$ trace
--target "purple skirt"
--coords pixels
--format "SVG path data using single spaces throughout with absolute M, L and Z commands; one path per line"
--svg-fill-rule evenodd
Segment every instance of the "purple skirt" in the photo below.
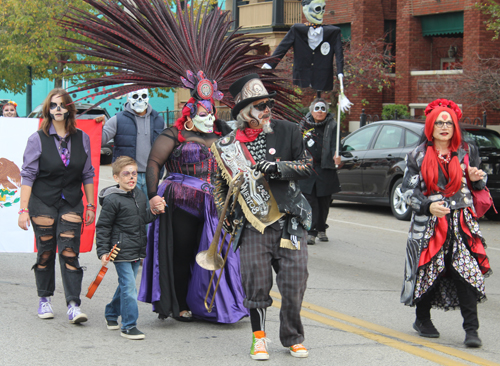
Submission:
M 221 323 L 235 323 L 245 316 L 249 316 L 249 311 L 242 305 L 245 297 L 241 282 L 239 252 L 235 252 L 229 247 L 228 260 L 222 273 L 212 312 L 208 313 L 204 305 L 204 300 L 210 279 L 212 273 L 200 267 L 193 258 L 191 269 L 192 274 L 188 289 L 187 302 L 190 309 L 195 317 L 209 321 Z M 209 248 L 218 223 L 218 218 L 213 198 L 210 193 L 213 188 L 210 184 L 197 178 L 175 173 L 169 176 L 159 187 L 157 195 L 164 196 L 168 187 L 170 199 L 165 198 L 169 204 L 195 215 L 204 220 L 203 229 L 198 251 L 203 251 Z M 167 266 L 176 258 L 168 258 L 167 263 L 161 263 L 159 258 L 160 230 L 167 230 L 171 225 L 162 224 L 159 217 L 149 227 L 147 253 L 143 263 L 143 269 L 138 298 L 141 301 L 153 304 L 153 311 L 157 311 L 154 304 L 159 302 L 162 295 L 161 289 L 166 287 L 160 285 L 160 277 L 165 275 L 162 271 L 169 272 L 170 289 L 174 289 L 172 269 Z M 222 270 L 217 270 L 208 301 L 209 305 L 212 298 L 213 289 Z M 223 258 L 228 249 L 229 235 L 224 245 L 222 254 Z M 162 237 L 171 238 L 171 235 L 161 235 Z M 167 246 L 173 244 L 167 242 Z

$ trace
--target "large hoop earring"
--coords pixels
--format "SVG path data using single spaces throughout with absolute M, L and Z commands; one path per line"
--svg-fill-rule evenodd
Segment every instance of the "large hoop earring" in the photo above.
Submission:
M 185 130 L 189 131 L 193 130 L 194 126 L 194 123 L 193 126 L 191 128 L 187 128 L 186 123 L 189 121 L 185 121 L 187 122 L 184 122 L 184 126 Z

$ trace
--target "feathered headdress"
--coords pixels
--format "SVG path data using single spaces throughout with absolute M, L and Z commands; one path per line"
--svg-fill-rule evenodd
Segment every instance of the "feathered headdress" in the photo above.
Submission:
M 293 120 L 301 117 L 298 111 L 288 107 L 295 103 L 290 99 L 297 95 L 294 91 L 282 85 L 284 78 L 279 77 L 271 70 L 261 69 L 262 63 L 271 62 L 272 57 L 256 54 L 261 43 L 259 38 L 239 33 L 231 28 L 232 22 L 229 18 L 229 12 L 224 12 L 217 7 L 202 6 L 196 11 L 193 6 L 185 8 L 176 0 L 176 12 L 171 11 L 164 0 L 105 1 L 101 0 L 84 0 L 96 10 L 97 15 L 73 7 L 59 24 L 88 38 L 88 41 L 65 37 L 64 39 L 82 47 L 70 51 L 102 59 L 102 61 L 69 61 L 75 63 L 95 66 L 99 69 L 76 74 L 81 75 L 97 72 L 101 75 L 76 86 L 81 91 L 105 87 L 106 90 L 93 93 L 93 97 L 111 94 L 99 101 L 96 105 L 133 91 L 145 88 L 170 87 L 189 87 L 198 98 L 209 92 L 209 83 L 212 87 L 212 96 L 231 108 L 235 105 L 228 91 L 233 82 L 250 73 L 257 73 L 268 91 L 276 91 L 276 108 L 272 110 L 276 116 Z

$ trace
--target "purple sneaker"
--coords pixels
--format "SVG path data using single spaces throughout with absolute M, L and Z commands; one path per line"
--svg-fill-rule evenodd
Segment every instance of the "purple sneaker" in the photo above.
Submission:
M 50 297 L 40 297 L 39 304 L 38 313 L 38 317 L 44 319 L 50 319 L 54 318 L 54 316 L 53 311 L 51 306 Z
M 87 315 L 81 312 L 81 311 L 78 305 L 68 305 L 68 309 L 67 313 L 69 317 L 69 322 L 74 324 L 78 324 L 84 322 L 86 322 L 88 319 Z

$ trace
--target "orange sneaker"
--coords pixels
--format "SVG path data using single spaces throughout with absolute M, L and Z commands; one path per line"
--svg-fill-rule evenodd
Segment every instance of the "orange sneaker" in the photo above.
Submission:
M 290 347 L 289 346 L 290 352 L 290 353 L 293 357 L 302 358 L 308 357 L 308 350 L 301 344 L 296 344 Z
M 253 341 L 250 353 L 251 358 L 255 360 L 269 360 L 269 354 L 267 351 L 267 346 L 266 344 L 268 340 L 264 331 L 257 331 L 253 333 Z

